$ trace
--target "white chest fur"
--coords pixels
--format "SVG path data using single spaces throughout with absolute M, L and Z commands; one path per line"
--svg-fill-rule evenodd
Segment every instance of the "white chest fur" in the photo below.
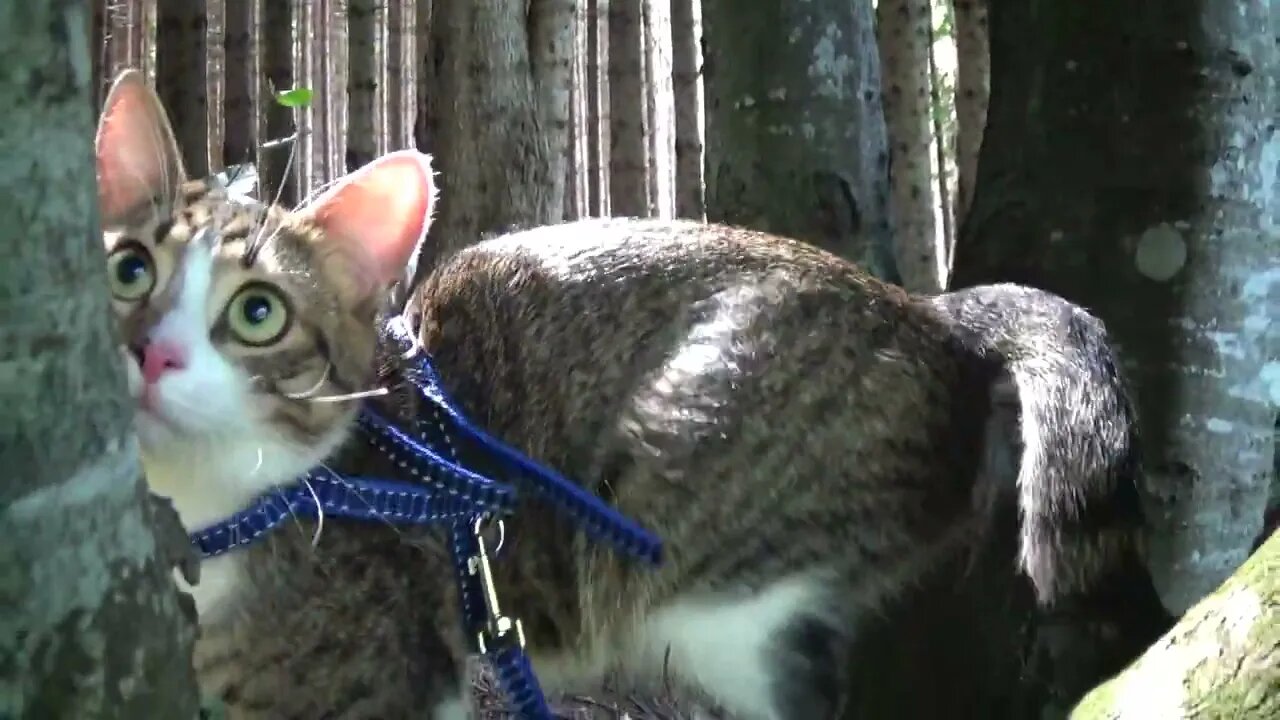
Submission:
M 143 459 L 149 486 L 156 494 L 171 498 L 184 526 L 190 531 L 206 527 L 242 510 L 256 497 L 268 489 L 288 482 L 311 463 L 308 458 L 301 458 L 259 441 L 223 442 L 214 447 L 189 444 L 166 443 L 167 453 L 161 455 L 144 451 Z M 242 558 L 235 552 L 202 561 L 199 582 L 192 587 L 175 572 L 175 578 L 181 588 L 192 594 L 201 617 L 207 617 L 235 596 L 243 578 Z

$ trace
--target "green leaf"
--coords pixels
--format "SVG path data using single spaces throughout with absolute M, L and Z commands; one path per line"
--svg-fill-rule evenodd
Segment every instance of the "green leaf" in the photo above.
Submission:
M 313 97 L 313 91 L 309 88 L 303 87 L 299 87 L 276 93 L 275 98 L 277 103 L 285 107 L 292 108 L 306 107 L 310 104 Z

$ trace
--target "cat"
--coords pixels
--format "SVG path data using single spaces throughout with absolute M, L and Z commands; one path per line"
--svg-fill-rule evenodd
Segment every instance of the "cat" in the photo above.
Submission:
M 112 87 L 100 120 L 95 151 L 108 271 L 148 484 L 172 501 L 189 530 L 220 520 L 320 463 L 346 471 L 390 469 L 351 432 L 361 393 L 382 386 L 391 392 L 372 402 L 403 422 L 421 412 L 403 380 L 399 356 L 379 342 L 378 320 L 403 312 L 452 393 L 473 420 L 541 462 L 561 471 L 664 538 L 665 562 L 653 569 L 584 540 L 534 501 L 507 522 L 508 543 L 493 566 L 505 609 L 522 619 L 534 668 L 547 690 L 588 691 L 606 678 L 641 691 L 667 685 L 744 720 L 794 720 L 839 716 L 843 702 L 838 678 L 860 621 L 937 563 L 966 552 L 986 532 L 990 507 L 1000 495 L 1017 496 L 1021 511 L 1020 565 L 1045 606 L 1093 588 L 1119 560 L 1142 553 L 1133 411 L 1101 323 L 1077 306 L 1038 290 L 994 287 L 929 298 L 916 298 L 811 245 L 745 229 L 691 221 L 596 219 L 519 231 L 479 243 L 437 262 L 400 309 L 387 298 L 405 283 L 429 226 L 437 190 L 429 158 L 413 150 L 385 154 L 293 211 L 229 196 L 217 183 L 187 179 L 165 110 L 138 72 L 124 72 Z M 205 560 L 191 592 L 201 619 L 195 661 L 202 692 L 221 699 L 231 718 L 462 718 L 472 716 L 463 637 L 447 549 L 438 531 L 332 520 L 294 523 L 241 550 Z M 1014 470 L 1003 470 L 999 455 L 1012 452 Z

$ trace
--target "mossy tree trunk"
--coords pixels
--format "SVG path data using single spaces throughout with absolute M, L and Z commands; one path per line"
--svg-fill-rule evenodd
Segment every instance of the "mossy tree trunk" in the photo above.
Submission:
M 1272 720 L 1280 716 L 1280 533 L 1275 534 L 1219 589 L 1190 609 L 1173 629 L 1120 675 L 1095 689 L 1072 711 L 1071 720 L 1146 720 L 1153 718 L 1176 720 Z
M 175 513 L 167 505 L 149 501 L 132 432 L 120 358 L 111 326 L 103 249 L 95 209 L 91 100 L 94 81 L 87 41 L 89 10 L 86 0 L 30 0 L 0 6 L 0 105 L 6 109 L 0 136 L 0 252 L 0 459 L 6 475 L 0 490 L 0 718 L 194 718 L 198 703 L 190 657 L 195 607 L 176 590 L 170 574 L 176 559 L 190 557 L 191 547 Z

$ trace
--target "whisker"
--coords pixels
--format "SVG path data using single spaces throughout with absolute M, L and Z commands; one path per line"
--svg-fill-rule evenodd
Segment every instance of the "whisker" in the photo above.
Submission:
M 270 205 L 279 205 L 296 157 L 298 144 L 298 136 L 296 132 L 292 137 L 289 152 L 279 184 Z M 243 260 L 243 264 L 251 265 L 263 246 L 275 237 L 275 233 L 264 240 L 263 236 L 267 224 L 264 217 L 264 221 L 259 227 L 257 232 L 250 242 L 246 242 Z
M 313 549 L 317 547 L 324 525 L 325 515 L 323 506 L 314 488 L 307 478 L 304 476 L 301 481 L 310 493 L 315 503 L 317 510 L 317 524 L 312 539 L 311 544 Z
M 354 489 L 350 483 L 339 473 L 335 471 L 326 464 L 321 462 L 320 466 L 330 471 L 336 479 L 347 487 Z M 401 529 L 396 525 L 386 518 L 380 515 L 374 515 L 378 520 L 392 530 L 398 535 L 403 535 Z M 374 506 L 364 499 L 362 495 L 357 492 L 352 492 L 354 496 L 360 498 L 369 509 L 374 510 Z
M 388 394 L 389 390 L 384 387 L 343 394 L 305 398 L 310 402 L 323 402 L 327 403 L 336 402 L 342 402 L 362 399 L 370 397 L 380 397 Z
M 331 363 L 326 363 L 323 373 L 315 384 L 310 388 L 300 393 L 282 393 L 286 398 L 297 400 L 302 399 L 306 399 L 315 394 L 328 380 L 331 368 Z

